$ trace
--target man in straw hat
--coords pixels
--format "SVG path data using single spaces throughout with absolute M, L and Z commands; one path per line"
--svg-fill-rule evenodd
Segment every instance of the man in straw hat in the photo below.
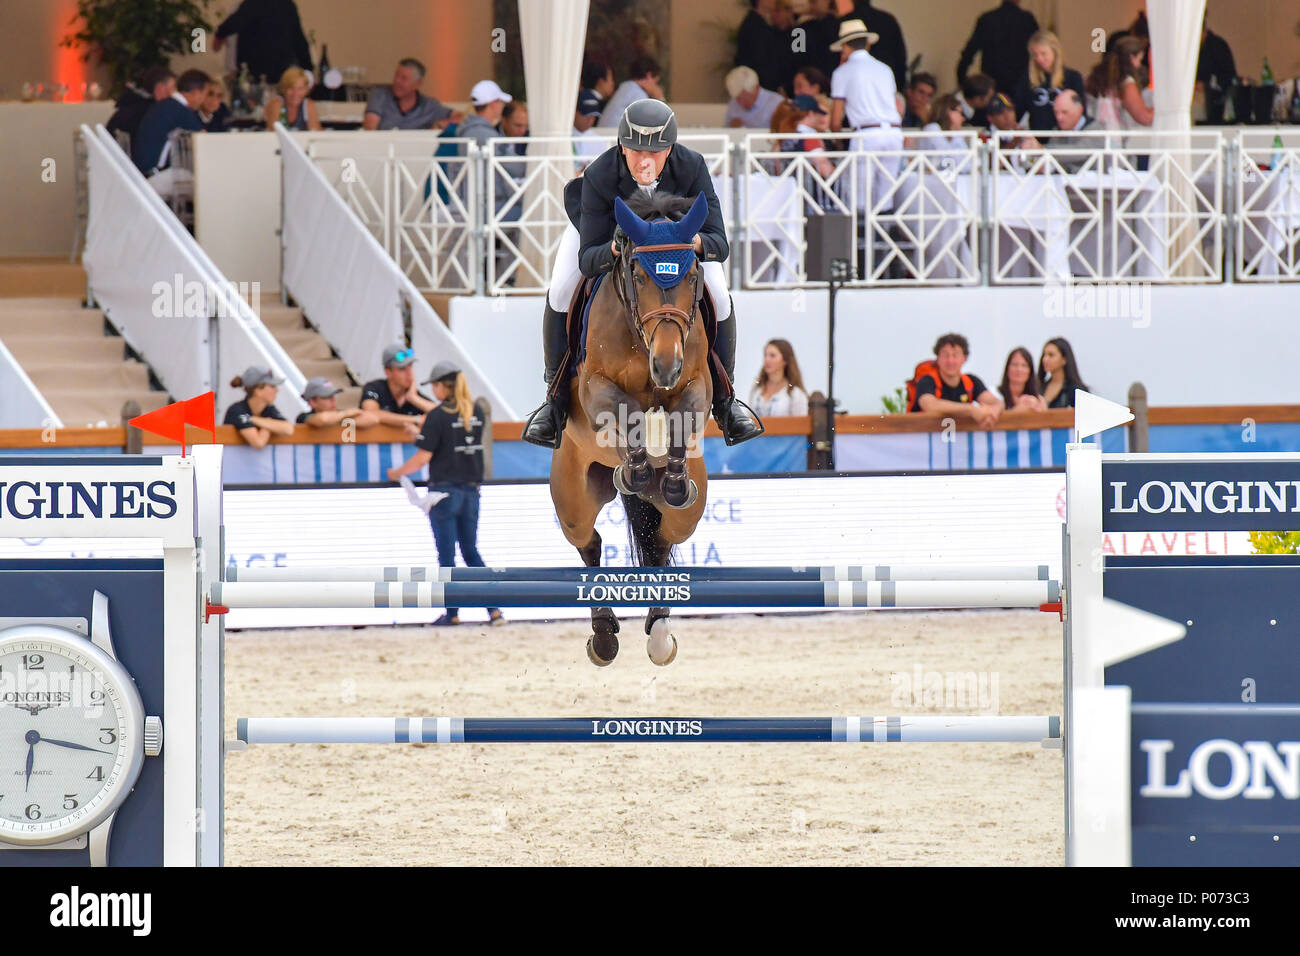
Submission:
M 831 76 L 831 130 L 857 130 L 852 141 L 857 152 L 890 154 L 860 161 L 858 173 L 858 207 L 863 210 L 887 211 L 893 207 L 893 190 L 900 162 L 903 141 L 894 75 L 888 66 L 870 55 L 867 49 L 880 38 L 868 30 L 862 20 L 851 19 L 841 22 L 838 40 L 829 47 L 841 54 L 841 64 Z

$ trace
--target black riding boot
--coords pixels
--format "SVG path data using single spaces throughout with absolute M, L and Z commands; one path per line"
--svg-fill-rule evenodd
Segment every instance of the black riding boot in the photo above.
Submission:
M 734 378 L 736 343 L 736 319 L 733 304 L 729 317 L 717 325 L 717 334 L 714 347 L 726 370 L 728 382 L 723 383 L 710 362 L 710 369 L 713 374 L 714 397 L 713 414 L 728 447 L 743 442 L 762 434 L 765 429 L 757 414 L 744 403 L 737 398 L 734 389 Z
M 556 391 L 556 397 L 546 401 L 530 415 L 523 432 L 524 440 L 543 447 L 559 448 L 567 416 L 568 390 L 562 385 Z M 548 299 L 545 308 L 543 326 L 543 336 L 545 367 L 544 378 L 548 390 L 559 370 L 568 346 L 567 335 L 567 313 L 557 312 L 550 307 Z

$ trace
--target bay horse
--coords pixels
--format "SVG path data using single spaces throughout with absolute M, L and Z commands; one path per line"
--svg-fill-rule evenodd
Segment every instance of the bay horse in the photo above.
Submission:
M 711 409 L 713 385 L 709 369 L 710 349 L 701 315 L 705 282 L 692 242 L 709 211 L 703 194 L 692 201 L 667 194 L 646 198 L 638 194 L 626 202 L 615 198 L 617 256 L 591 302 L 582 360 L 570 388 L 569 417 L 550 469 L 550 490 L 560 528 L 588 568 L 601 565 L 602 539 L 594 525 L 603 506 L 619 494 L 625 507 L 633 562 L 639 566 L 670 566 L 673 546 L 690 538 L 705 509 L 708 477 L 698 443 Z M 611 607 L 592 607 L 588 657 L 597 667 L 609 665 L 617 655 L 619 623 Z M 647 651 L 655 665 L 667 665 L 677 656 L 677 641 L 668 628 L 669 607 L 652 607 L 646 616 Z

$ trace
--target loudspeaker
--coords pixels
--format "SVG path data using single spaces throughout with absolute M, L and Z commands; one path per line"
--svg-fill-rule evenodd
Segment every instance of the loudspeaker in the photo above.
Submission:
M 806 254 L 805 263 L 807 278 L 811 281 L 827 282 L 831 277 L 830 263 L 833 259 L 840 258 L 847 259 L 851 266 L 854 260 L 854 241 L 851 216 L 844 214 L 809 215 L 805 221 Z

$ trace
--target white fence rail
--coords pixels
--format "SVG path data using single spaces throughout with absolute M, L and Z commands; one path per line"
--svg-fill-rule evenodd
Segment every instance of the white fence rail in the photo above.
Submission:
M 1077 281 L 1173 284 L 1300 280 L 1300 144 L 1289 130 L 1042 133 L 1035 140 L 980 139 L 972 133 L 822 134 L 822 149 L 810 152 L 804 134 L 685 134 L 681 140 L 707 157 L 732 238 L 732 279 L 737 288 L 789 288 L 808 285 L 807 238 L 809 218 L 833 213 L 849 217 L 856 247 L 854 287 L 1022 285 Z M 481 151 L 473 142 L 414 133 L 397 144 L 312 143 L 310 155 L 348 205 L 420 291 L 532 295 L 546 290 L 556 244 L 568 220 L 562 205 L 563 187 L 595 150 L 613 143 L 609 135 L 493 140 Z
M 327 143 L 308 143 L 317 155 L 307 154 L 282 127 L 278 127 L 283 171 L 283 281 L 286 288 L 356 377 L 362 380 L 382 377 L 381 355 L 385 345 L 409 339 L 417 354 L 416 375 L 422 379 L 436 361 L 450 359 L 461 364 L 473 393 L 490 399 L 496 417 L 513 420 L 517 413 L 496 389 L 434 311 L 392 245 L 384 244 L 408 230 L 408 221 L 394 214 L 394 198 L 415 202 L 417 165 L 395 160 L 430 138 L 414 136 L 411 146 L 384 145 L 377 158 L 354 149 L 331 149 Z M 418 204 L 422 210 L 447 208 L 426 198 Z M 436 275 L 437 258 L 423 261 L 433 269 L 425 277 Z M 429 195 L 438 196 L 432 181 Z M 437 166 L 430 158 L 418 162 Z M 394 190 L 393 182 L 405 184 Z

